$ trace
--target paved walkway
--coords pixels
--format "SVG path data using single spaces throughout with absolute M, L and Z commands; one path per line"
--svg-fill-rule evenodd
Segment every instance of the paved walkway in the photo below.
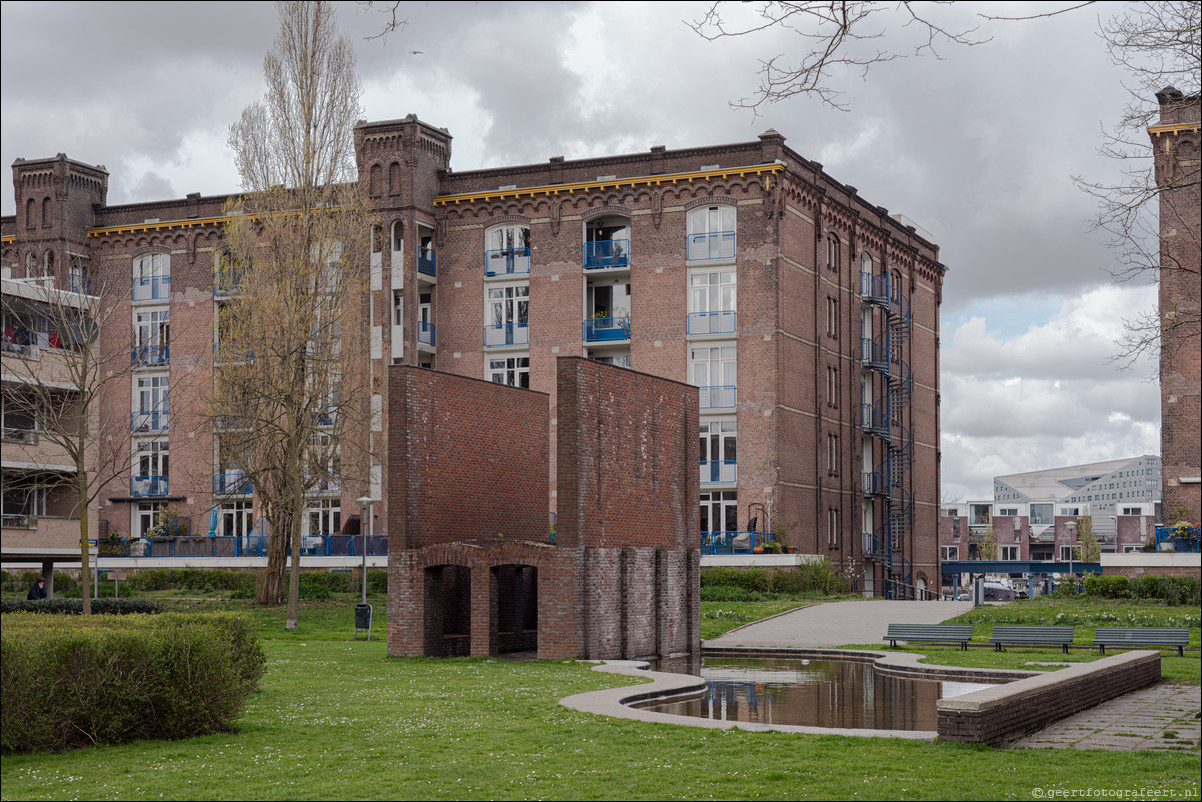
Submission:
M 1202 736 L 1202 721 L 1196 716 L 1202 708 L 1202 687 L 1162 683 L 1103 704 L 1055 724 L 1012 745 L 1019 748 L 1065 748 L 1126 750 L 1149 749 L 1172 749 L 1199 753 Z M 971 609 L 971 602 L 925 602 L 870 600 L 818 604 L 746 626 L 705 642 L 705 647 L 831 647 L 855 644 L 884 643 L 883 637 L 889 623 L 937 624 Z
M 936 624 L 971 610 L 971 602 L 945 601 L 908 601 L 866 600 L 817 604 L 745 626 L 714 639 L 704 641 L 707 647 L 757 646 L 810 647 L 832 647 L 845 645 L 882 643 L 889 623 Z

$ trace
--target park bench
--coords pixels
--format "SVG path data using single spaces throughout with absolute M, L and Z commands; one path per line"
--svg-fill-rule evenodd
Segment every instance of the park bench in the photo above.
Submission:
M 1131 647 L 1138 645 L 1148 645 L 1162 647 L 1178 647 L 1179 656 L 1183 656 L 1183 649 L 1188 644 L 1189 632 L 1188 628 L 1148 628 L 1126 627 L 1097 627 L 1092 645 L 1098 645 L 1101 653 L 1105 653 L 1105 646 Z
M 995 651 L 1001 651 L 1002 645 L 1006 643 L 1014 645 L 1060 645 L 1064 653 L 1068 654 L 1068 647 L 1074 637 L 1074 628 L 1070 626 L 1037 626 L 1015 625 L 994 625 L 989 642 L 995 644 Z
M 897 641 L 916 642 L 951 643 L 959 643 L 962 650 L 967 650 L 967 643 L 973 638 L 973 625 L 930 625 L 908 624 L 889 624 L 885 638 L 890 642 L 890 647 L 895 646 Z

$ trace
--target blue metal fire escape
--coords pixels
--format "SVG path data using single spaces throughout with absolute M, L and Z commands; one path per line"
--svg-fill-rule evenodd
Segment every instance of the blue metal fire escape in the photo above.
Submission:
M 903 347 L 910 335 L 911 321 L 908 301 L 898 287 L 893 286 L 888 275 L 873 275 L 864 271 L 861 275 L 862 303 L 882 309 L 885 326 L 876 336 L 861 336 L 861 359 L 864 367 L 884 377 L 884 394 L 871 404 L 862 404 L 862 429 L 882 443 L 883 460 L 871 470 L 865 469 L 862 476 L 864 496 L 883 500 L 886 512 L 885 520 L 874 532 L 863 533 L 863 557 L 884 567 L 884 595 L 889 599 L 911 598 L 913 594 L 912 568 L 904 553 L 913 518 L 912 498 L 906 487 L 911 465 L 911 436 L 903 422 L 910 399 L 911 386 L 910 367 L 903 358 Z

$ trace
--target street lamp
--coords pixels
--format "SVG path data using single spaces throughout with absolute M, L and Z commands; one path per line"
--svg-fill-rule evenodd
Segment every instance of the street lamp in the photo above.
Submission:
M 370 640 L 371 618 L 371 607 L 367 603 L 367 573 L 366 565 L 367 539 L 369 535 L 374 535 L 374 520 L 372 514 L 372 507 L 376 500 L 366 495 L 356 499 L 356 503 L 363 511 L 367 521 L 367 527 L 365 531 L 361 524 L 361 534 L 363 538 L 362 549 L 362 603 L 357 607 L 356 616 L 356 635 L 359 628 L 366 628 L 368 640 Z

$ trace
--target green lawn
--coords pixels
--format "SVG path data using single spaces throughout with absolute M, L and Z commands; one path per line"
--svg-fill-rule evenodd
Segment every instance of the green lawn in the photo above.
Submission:
M 238 732 L 175 742 L 146 742 L 30 756 L 5 756 L 0 763 L 0 799 L 236 799 L 367 798 L 794 799 L 1021 799 L 1049 793 L 1035 789 L 1149 789 L 1177 799 L 1198 791 L 1198 756 L 1168 751 L 1128 753 L 1058 750 L 994 750 L 977 746 L 778 733 L 720 732 L 594 716 L 562 708 L 556 700 L 570 694 L 628 683 L 629 679 L 591 671 L 587 664 L 565 661 L 513 663 L 487 659 L 457 660 L 389 659 L 384 652 L 382 599 L 375 599 L 375 640 L 352 641 L 354 597 L 304 605 L 299 632 L 284 633 L 282 610 L 263 611 L 241 602 L 173 602 L 188 609 L 244 607 L 261 620 L 269 663 L 261 692 L 251 697 Z M 703 609 L 753 610 L 727 603 L 707 603 Z

